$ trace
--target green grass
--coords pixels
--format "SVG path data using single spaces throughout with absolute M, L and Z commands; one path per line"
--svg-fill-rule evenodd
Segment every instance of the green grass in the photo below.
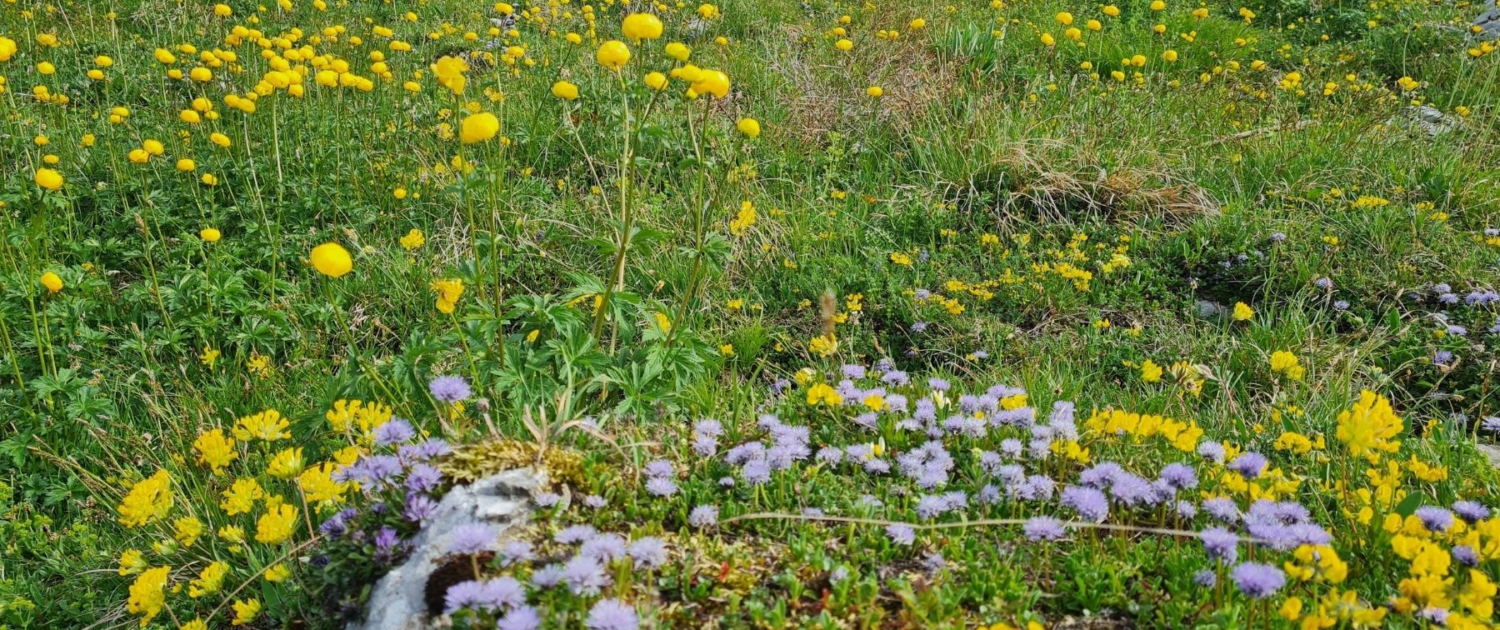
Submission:
M 516 36 L 497 31 L 498 8 L 460 1 L 231 3 L 231 18 L 200 2 L 17 2 L 0 5 L 0 33 L 18 49 L 1 67 L 0 143 L 13 166 L 0 175 L 0 628 L 134 626 L 119 554 L 134 548 L 184 586 L 213 560 L 232 564 L 224 591 L 198 599 L 171 592 L 157 625 L 210 616 L 210 627 L 228 626 L 233 599 L 263 604 L 253 627 L 338 626 L 389 562 L 366 541 L 318 539 L 307 530 L 339 508 L 315 505 L 288 542 L 253 541 L 261 513 L 224 515 L 220 495 L 236 477 L 253 478 L 304 512 L 297 484 L 262 472 L 278 451 L 295 444 L 312 465 L 370 437 L 332 427 L 324 414 L 340 400 L 380 401 L 428 435 L 464 446 L 503 436 L 581 454 L 569 509 L 550 511 L 524 537 L 566 559 L 549 534 L 570 524 L 667 540 L 672 561 L 654 572 L 612 567 L 613 585 L 600 595 L 532 592 L 552 627 L 579 627 L 599 596 L 624 599 L 658 627 L 956 627 L 1093 617 L 1146 627 L 1277 627 L 1282 602 L 1350 591 L 1364 609 L 1391 604 L 1413 567 L 1382 519 L 1461 499 L 1492 503 L 1497 477 L 1474 444 L 1494 442 L 1480 420 L 1496 415 L 1496 304 L 1465 304 L 1466 295 L 1495 290 L 1500 261 L 1496 80 L 1500 63 L 1464 29 L 1484 7 L 1437 3 L 1255 3 L 1165 7 L 1132 0 L 1113 18 L 1101 6 L 1061 2 L 918 4 L 727 2 L 705 21 L 694 6 L 659 6 L 665 37 L 639 45 L 621 76 L 593 62 L 597 43 L 618 37 L 625 7 L 576 3 L 517 5 Z M 1258 603 L 1235 592 L 1224 570 L 1217 589 L 1191 584 L 1209 561 L 1195 539 L 1136 531 L 1072 530 L 1066 542 L 1033 544 L 1013 525 L 964 522 L 1076 515 L 1057 503 L 979 505 L 973 498 L 995 479 L 978 454 L 1027 435 L 1013 427 L 941 439 L 955 463 L 943 488 L 920 488 L 905 476 L 802 461 L 753 488 L 722 453 L 738 443 L 766 438 L 758 414 L 810 429 L 810 448 L 883 443 L 892 458 L 929 440 L 887 411 L 873 431 L 853 422 L 862 405 L 809 406 L 810 386 L 888 359 L 913 385 L 888 388 L 916 404 L 936 376 L 971 394 L 999 384 L 1024 388 L 1042 420 L 1056 400 L 1075 402 L 1079 422 L 1116 408 L 1195 422 L 1207 438 L 1261 453 L 1298 487 L 1272 493 L 1308 506 L 1350 571 L 1341 583 L 1298 582 Z M 1195 462 L 1203 485 L 1182 497 L 1254 499 L 1218 466 L 1148 436 L 1141 443 L 1085 429 L 1088 457 L 1024 460 L 1028 471 L 1071 485 L 1088 466 L 1111 460 L 1150 480 L 1169 462 Z M 1400 450 L 1375 463 L 1351 455 L 1335 426 L 1365 388 L 1388 398 L 1402 420 Z M 214 475 L 194 460 L 197 436 L 268 408 L 286 416 L 290 437 L 273 444 L 241 439 L 229 471 Z M 725 71 L 733 85 L 726 98 L 684 99 L 682 80 L 656 94 L 640 78 L 681 65 L 661 52 L 666 41 L 685 41 L 697 66 Z M 160 468 L 171 472 L 176 500 L 170 518 L 132 529 L 118 522 L 121 497 Z M 268 53 L 305 72 L 303 95 L 270 89 L 249 115 L 230 106 L 273 70 Z M 1110 524 L 1194 531 L 1210 526 L 1159 507 L 1115 511 Z M 807 507 L 838 516 L 929 525 L 910 547 L 892 543 L 880 525 L 803 520 Z M 455 137 L 466 109 L 497 114 L 501 137 L 466 146 Z M 353 273 L 323 277 L 305 260 L 324 241 L 349 249 Z M 636 472 L 655 458 L 675 462 L 677 494 L 654 498 Z M 448 54 L 472 60 L 462 98 L 438 84 L 429 65 Z M 914 511 L 921 495 L 966 491 L 969 508 L 925 521 Z M 435 375 L 463 376 L 476 398 L 454 409 L 427 393 Z M 693 422 L 722 420 L 718 458 L 692 454 Z M 373 89 L 318 86 L 316 73 L 340 61 Z M 463 279 L 466 290 L 451 315 L 433 308 L 436 279 Z M 211 526 L 193 546 L 171 543 L 174 520 L 192 513 Z M 1393 464 L 1401 477 L 1364 520 L 1357 509 Z M 1412 121 L 1416 104 L 1441 110 L 1453 128 L 1433 134 Z M 1307 373 L 1298 381 L 1269 369 L 1272 352 L 1293 352 Z M 398 515 L 363 512 L 359 527 L 416 531 Z M 701 531 L 686 520 L 696 505 L 717 505 L 722 526 Z M 1244 544 L 1240 558 L 1282 565 L 1292 554 Z M 1323 442 L 1308 454 L 1275 448 L 1286 431 Z M 1405 531 L 1444 552 L 1473 538 Z M 582 99 L 566 103 L 549 92 L 560 78 L 578 84 Z M 1484 533 L 1480 572 L 1494 577 L 1499 557 Z M 43 166 L 66 178 L 58 192 L 32 183 Z M 149 138 L 165 148 L 142 165 L 127 158 Z M 213 105 L 198 125 L 179 119 L 201 97 Z M 809 341 L 832 329 L 838 349 L 820 357 Z M 1071 12 L 1084 45 L 1067 40 L 1057 12 Z M 1385 627 L 1425 627 L 1397 605 Z M 258 574 L 281 561 L 293 577 L 272 584 Z M 483 571 L 528 577 L 543 561 Z M 214 532 L 242 526 L 253 539 L 240 546 Z M 745 202 L 756 210 L 753 226 L 730 228 Z M 167 77 L 211 65 L 210 82 Z M 1441 481 L 1419 479 L 1422 464 L 1448 467 Z M 735 131 L 746 116 L 763 125 L 757 139 Z M 408 252 L 398 241 L 415 228 L 427 243 Z M 1158 382 L 1141 378 L 1146 360 L 1167 370 Z M 577 505 L 592 493 L 610 505 L 599 512 Z M 1237 302 L 1254 309 L 1248 322 L 1227 315 Z M 39 282 L 50 271 L 64 283 L 54 294 Z M 1454 565 L 1455 589 L 1477 581 Z M 785 517 L 729 522 L 755 512 Z M 349 492 L 354 507 L 379 500 Z M 373 71 L 378 50 L 391 76 Z

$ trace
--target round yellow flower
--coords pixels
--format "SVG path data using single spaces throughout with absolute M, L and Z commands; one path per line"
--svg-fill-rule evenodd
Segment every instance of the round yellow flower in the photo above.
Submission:
M 500 128 L 500 122 L 494 114 L 487 112 L 481 112 L 464 118 L 460 126 L 460 139 L 465 144 L 475 144 L 489 140 L 497 134 Z
M 56 191 L 62 189 L 64 182 L 64 178 L 59 172 L 53 169 L 46 168 L 42 168 L 37 170 L 34 176 L 34 181 L 37 186 L 50 191 Z
M 176 165 L 176 169 L 181 172 L 191 172 L 196 170 L 196 163 L 190 159 L 184 158 L 177 161 Z
M 759 136 L 761 132 L 760 124 L 755 119 L 746 117 L 739 120 L 736 126 L 741 133 L 750 138 L 755 138 Z
M 221 239 L 222 235 L 219 229 L 207 227 L 200 230 L 200 238 L 206 242 L 212 243 L 217 242 Z
M 569 101 L 573 101 L 579 99 L 579 89 L 577 85 L 567 81 L 558 81 L 552 86 L 551 91 L 554 96 Z
M 336 243 L 330 242 L 315 247 L 310 254 L 310 259 L 313 266 L 318 272 L 328 277 L 337 278 L 341 277 L 352 270 L 352 260 L 348 250 Z
M 667 56 L 679 62 L 686 62 L 689 58 L 691 54 L 691 49 L 687 46 L 679 42 L 672 42 L 665 46 L 664 51 Z
M 651 72 L 645 76 L 644 81 L 647 86 L 653 90 L 659 91 L 665 89 L 668 84 L 668 80 L 666 76 L 659 72 Z
M 39 281 L 50 293 L 56 293 L 60 291 L 64 285 L 62 280 L 58 274 L 49 271 L 41 275 Z
M 727 97 L 730 87 L 729 77 L 725 73 L 715 70 L 701 70 L 694 79 L 691 85 L 692 91 L 698 94 L 710 94 L 719 98 Z
M 5 62 L 10 60 L 17 51 L 17 45 L 15 41 L 4 37 L 0 37 L 0 62 Z
M 872 86 L 866 89 L 866 94 L 870 97 L 875 98 L 879 98 L 883 96 L 884 92 L 882 87 L 878 86 Z
M 626 38 L 636 42 L 643 40 L 654 40 L 660 38 L 663 32 L 663 24 L 655 15 L 644 13 L 636 13 L 628 16 L 623 20 L 622 31 Z
M 596 53 L 596 59 L 599 64 L 609 69 L 618 71 L 629 61 L 631 54 L 628 47 L 622 42 L 617 40 L 610 40 L 601 45 Z

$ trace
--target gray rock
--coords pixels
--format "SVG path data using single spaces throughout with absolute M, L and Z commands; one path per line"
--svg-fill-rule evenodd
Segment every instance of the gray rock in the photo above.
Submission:
M 408 560 L 388 573 L 374 586 L 364 623 L 350 623 L 348 630 L 419 630 L 430 626 L 424 599 L 428 578 L 439 566 L 438 562 L 446 553 L 453 531 L 460 526 L 487 523 L 498 528 L 501 538 L 528 522 L 530 495 L 546 484 L 532 469 L 516 469 L 493 475 L 466 486 L 454 487 L 440 502 L 430 522 L 411 542 L 413 551 Z
M 1196 315 L 1202 319 L 1212 321 L 1222 319 L 1228 315 L 1230 311 L 1227 307 L 1211 301 L 1203 300 L 1196 300 L 1195 305 Z
M 1408 114 L 1414 123 L 1429 134 L 1435 136 L 1450 131 L 1459 125 L 1458 120 L 1445 114 L 1439 109 L 1426 105 L 1408 107 Z
M 1495 40 L 1500 39 L 1500 5 L 1492 3 L 1485 12 L 1475 19 L 1473 25 L 1479 29 L 1475 36 L 1482 40 Z
M 1492 467 L 1500 468 L 1500 448 L 1493 445 L 1480 443 L 1476 443 L 1475 446 L 1481 453 L 1485 455 Z

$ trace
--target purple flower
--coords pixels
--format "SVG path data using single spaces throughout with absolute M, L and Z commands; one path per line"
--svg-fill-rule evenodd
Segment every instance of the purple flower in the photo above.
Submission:
M 1199 537 L 1209 557 L 1225 564 L 1232 564 L 1237 560 L 1238 536 L 1223 528 L 1217 527 L 1200 532 Z
M 631 543 L 627 549 L 627 553 L 634 563 L 636 569 L 657 569 L 666 563 L 668 559 L 667 544 L 659 538 L 651 537 L 643 537 Z
M 1197 446 L 1197 453 L 1206 459 L 1215 463 L 1223 463 L 1226 453 L 1224 446 L 1218 442 L 1210 441 L 1204 441 Z
M 429 381 L 429 391 L 434 398 L 443 403 L 451 404 L 467 400 L 471 395 L 470 385 L 460 376 L 439 376 Z
M 1193 583 L 1204 588 L 1211 588 L 1215 586 L 1217 582 L 1217 577 L 1214 571 L 1206 569 L 1196 572 L 1193 576 Z
M 1253 480 L 1259 477 L 1261 473 L 1265 470 L 1268 464 L 1268 460 L 1261 454 L 1254 452 L 1247 452 L 1240 455 L 1228 465 L 1228 468 L 1237 472 L 1243 477 L 1248 480 Z
M 526 605 L 526 592 L 523 586 L 514 577 L 506 576 L 483 582 L 479 593 L 478 602 L 479 606 L 492 611 L 517 608 Z
M 414 492 L 428 492 L 437 487 L 441 480 L 441 473 L 435 468 L 425 463 L 421 463 L 412 467 L 407 476 L 404 484 L 407 490 Z
M 1238 507 L 1232 499 L 1222 497 L 1205 500 L 1202 505 L 1203 509 L 1217 520 L 1227 524 L 1238 522 L 1240 518 L 1240 512 Z
M 678 488 L 677 484 L 670 479 L 662 477 L 650 477 L 645 484 L 645 488 L 649 494 L 659 497 L 667 497 L 671 496 L 677 492 Z
M 1277 592 L 1286 583 L 1286 576 L 1281 570 L 1267 564 L 1248 562 L 1236 566 L 1231 573 L 1231 577 L 1240 591 L 1251 598 L 1262 599 L 1270 596 Z
M 557 564 L 550 564 L 533 572 L 531 580 L 536 587 L 545 589 L 553 587 L 563 582 L 564 578 L 564 570 L 562 566 Z
M 1472 501 L 1460 501 L 1453 504 L 1452 509 L 1462 520 L 1469 524 L 1473 524 L 1490 516 L 1490 509 L 1479 503 Z
M 415 523 L 422 523 L 430 519 L 436 510 L 438 504 L 427 495 L 415 493 L 407 496 L 403 516 L 406 520 Z
M 886 526 L 886 533 L 889 539 L 896 544 L 903 546 L 909 546 L 915 542 L 915 531 L 912 527 L 901 524 L 891 524 Z
M 399 551 L 405 546 L 399 535 L 395 530 L 389 527 L 382 527 L 377 533 L 374 539 L 377 555 L 387 558 Z
M 1491 433 L 1500 433 L 1500 416 L 1490 416 L 1482 419 L 1480 423 L 1480 428 Z
M 478 608 L 480 593 L 482 586 L 480 582 L 471 580 L 457 583 L 449 587 L 444 597 L 445 605 L 445 613 L 450 615 L 461 609 L 472 608 Z
M 529 606 L 519 606 L 498 620 L 496 628 L 500 630 L 537 630 L 541 628 L 542 621 L 535 609 Z
M 408 420 L 398 418 L 393 418 L 376 428 L 373 432 L 373 439 L 376 445 L 387 446 L 405 443 L 415 436 L 415 431 Z
M 450 553 L 466 555 L 471 555 L 494 549 L 498 534 L 492 526 L 482 523 L 473 523 L 459 526 L 453 530 L 448 547 Z
M 1064 524 L 1057 519 L 1045 516 L 1037 516 L 1027 520 L 1023 526 L 1023 532 L 1031 541 L 1054 541 L 1062 539 L 1067 533 Z
M 546 491 L 540 491 L 533 496 L 533 500 L 540 508 L 550 508 L 557 505 L 561 500 L 562 497 L 558 494 Z
M 451 448 L 447 442 L 439 438 L 432 438 L 420 443 L 403 445 L 397 450 L 402 460 L 409 460 L 422 461 L 451 453 Z
M 607 501 L 602 496 L 590 494 L 584 497 L 582 501 L 583 505 L 592 509 L 601 509 L 607 505 Z
M 1422 523 L 1425 528 L 1434 533 L 1444 533 L 1453 525 L 1453 513 L 1446 509 L 1434 506 L 1423 506 L 1416 509 L 1414 513 Z
M 1195 488 L 1198 482 L 1195 470 L 1189 465 L 1178 463 L 1173 463 L 1164 467 L 1160 474 L 1160 479 L 1175 490 L 1185 490 Z
M 1084 520 L 1092 522 L 1102 522 L 1107 518 L 1109 511 L 1108 499 L 1099 489 L 1071 485 L 1064 488 L 1061 495 L 1061 504 L 1072 509 Z
M 709 505 L 701 505 L 694 508 L 690 513 L 688 519 L 689 525 L 695 528 L 702 529 L 712 527 L 716 525 L 718 520 L 719 511 L 717 507 Z
M 592 538 L 597 534 L 597 530 L 593 527 L 588 525 L 573 525 L 559 531 L 554 537 L 554 541 L 561 544 L 574 544 L 585 541 Z
M 1436 351 L 1432 359 L 1433 364 L 1441 366 L 1445 366 L 1452 362 L 1454 357 L 1452 352 L 1445 350 Z
M 658 459 L 647 464 L 643 469 L 643 473 L 649 477 L 674 477 L 676 474 L 672 465 L 669 461 L 662 459 Z
M 534 554 L 532 546 L 529 542 L 522 540 L 513 540 L 507 542 L 501 549 L 499 553 L 502 566 L 509 566 L 520 563 L 529 562 L 534 558 Z
M 563 579 L 568 585 L 570 591 L 575 595 L 592 596 L 597 595 L 612 582 L 603 565 L 593 558 L 581 554 L 568 561 L 563 567 Z
M 354 508 L 347 508 L 337 513 L 322 523 L 319 528 L 321 532 L 329 536 L 335 537 L 339 537 L 347 532 L 349 521 L 357 516 L 357 510 Z
M 846 378 L 856 380 L 865 379 L 867 370 L 864 366 L 853 364 L 846 364 L 841 367 L 841 373 Z
M 595 559 L 601 564 L 607 564 L 617 558 L 624 556 L 626 552 L 626 541 L 619 534 L 598 534 L 584 542 L 579 549 L 579 555 Z
M 634 608 L 615 599 L 602 599 L 593 606 L 584 624 L 591 630 L 636 630 L 639 623 L 637 612 Z
M 1459 545 L 1453 547 L 1451 551 L 1454 560 L 1465 566 L 1473 567 L 1478 565 L 1479 559 L 1477 552 L 1473 547 L 1466 545 Z
M 1183 500 L 1185 501 L 1178 501 L 1175 506 L 1175 510 L 1181 518 L 1190 520 L 1196 516 L 1197 512 L 1197 508 L 1192 502 Z

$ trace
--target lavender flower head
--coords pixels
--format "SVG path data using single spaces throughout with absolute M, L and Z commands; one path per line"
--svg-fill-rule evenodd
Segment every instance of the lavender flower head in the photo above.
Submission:
M 891 524 L 886 527 L 886 533 L 889 539 L 896 544 L 903 546 L 909 546 L 915 542 L 915 531 L 912 527 L 901 524 Z
M 1454 518 L 1453 513 L 1446 509 L 1434 506 L 1423 506 L 1416 509 L 1414 513 L 1422 523 L 1425 528 L 1434 533 L 1444 533 L 1452 526 Z
M 393 418 L 376 428 L 373 432 L 374 443 L 381 446 L 388 446 L 402 444 L 415 437 L 415 431 L 409 421 L 399 418 Z
M 1274 594 L 1286 584 L 1286 574 L 1272 565 L 1249 562 L 1236 566 L 1231 573 L 1231 577 L 1241 592 L 1250 597 L 1257 599 L 1263 599 Z
M 487 524 L 478 523 L 462 525 L 453 530 L 448 547 L 450 553 L 469 555 L 475 554 L 494 549 L 498 535 L 495 529 Z
M 429 390 L 432 396 L 439 401 L 447 404 L 451 404 L 467 400 L 472 394 L 470 387 L 462 377 L 456 376 L 439 376 L 429 381 Z
M 626 553 L 633 561 L 634 567 L 638 569 L 656 569 L 666 564 L 668 557 L 667 545 L 663 540 L 653 537 L 643 537 L 631 543 L 627 548 Z
M 699 505 L 692 510 L 689 515 L 688 520 L 689 525 L 695 528 L 702 529 L 712 527 L 716 525 L 718 520 L 719 511 L 716 506 L 708 505 Z
M 602 599 L 593 606 L 584 624 L 591 630 L 637 630 L 639 623 L 638 615 L 634 608 L 615 599 Z
M 1027 520 L 1023 526 L 1023 532 L 1031 541 L 1054 541 L 1062 539 L 1066 534 L 1065 526 L 1060 520 L 1045 516 L 1037 516 Z
M 542 621 L 535 609 L 529 606 L 521 606 L 514 609 L 498 620 L 496 628 L 500 630 L 537 630 L 541 628 Z
M 1453 504 L 1452 509 L 1462 520 L 1469 524 L 1473 524 L 1490 516 L 1490 509 L 1479 503 L 1472 501 L 1460 501 Z
M 1066 486 L 1061 493 L 1061 504 L 1072 509 L 1084 520 L 1092 522 L 1102 522 L 1107 518 L 1109 511 L 1109 501 L 1103 492 L 1094 488 L 1078 486 Z
M 1254 452 L 1246 452 L 1239 456 L 1228 465 L 1229 468 L 1237 472 L 1243 477 L 1248 480 L 1253 480 L 1259 477 L 1261 473 L 1265 470 L 1268 464 L 1268 460 L 1261 454 Z
M 1236 535 L 1224 528 L 1217 527 L 1200 532 L 1199 536 L 1209 557 L 1225 564 L 1233 564 L 1237 558 L 1237 552 L 1239 539 Z

